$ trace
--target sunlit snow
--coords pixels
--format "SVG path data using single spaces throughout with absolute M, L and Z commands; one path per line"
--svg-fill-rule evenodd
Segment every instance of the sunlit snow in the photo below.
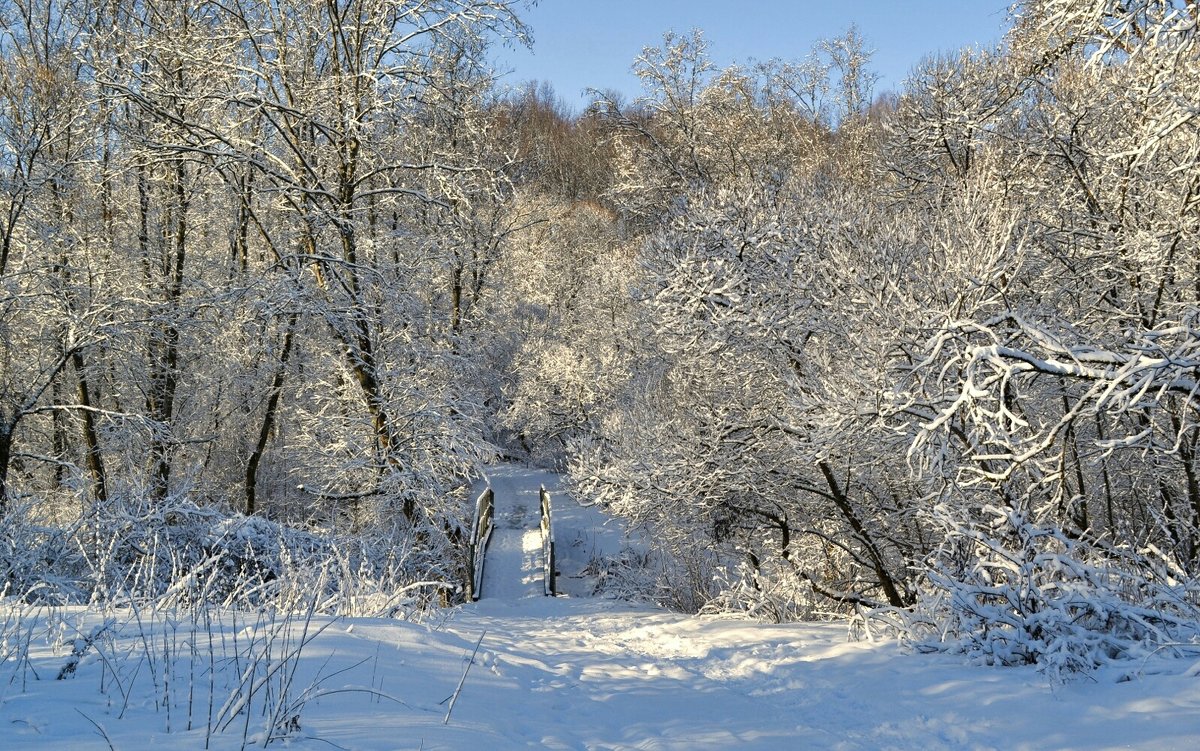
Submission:
M 850 640 L 845 623 L 768 625 L 724 618 L 690 616 L 617 600 L 579 596 L 539 597 L 540 580 L 502 584 L 494 578 L 508 569 L 494 565 L 482 600 L 444 612 L 421 624 L 371 618 L 313 619 L 308 634 L 324 629 L 305 647 L 289 689 L 294 698 L 296 721 L 278 746 L 308 749 L 766 749 L 1192 749 L 1200 742 L 1200 681 L 1186 674 L 1194 660 L 1163 656 L 1053 689 L 1035 669 L 972 667 L 953 656 L 909 654 L 891 640 Z M 64 608 L 25 626 L 31 635 L 29 663 L 5 662 L 0 677 L 0 747 L 10 749 L 204 748 L 208 733 L 210 662 L 218 669 L 212 706 L 225 704 L 236 672 L 222 662 L 236 632 L 241 643 L 270 629 L 250 615 L 223 614 L 207 631 L 194 630 L 188 619 L 141 613 L 147 625 L 143 639 L 133 613 L 114 610 L 116 636 L 87 651 L 73 677 L 55 681 L 77 635 L 89 634 L 106 616 L 78 608 Z M 586 542 L 589 555 L 611 555 L 615 537 L 597 509 L 576 507 L 564 494 L 555 494 L 555 506 L 565 539 Z M 247 721 L 244 715 L 210 738 L 210 748 L 235 748 L 265 740 L 261 701 Z M 509 468 L 492 471 L 498 498 L 523 496 L 541 483 L 557 491 L 556 477 Z M 559 577 L 577 595 L 586 585 L 572 574 L 586 555 L 567 555 Z M 296 619 L 276 638 L 277 647 L 298 643 L 304 619 Z M 465 668 L 468 674 L 448 722 L 446 709 Z M 497 519 L 516 511 L 498 499 Z M 536 551 L 525 551 L 523 561 L 539 565 Z M 113 683 L 112 665 L 121 673 L 123 686 Z M 474 664 L 466 664 L 482 635 Z

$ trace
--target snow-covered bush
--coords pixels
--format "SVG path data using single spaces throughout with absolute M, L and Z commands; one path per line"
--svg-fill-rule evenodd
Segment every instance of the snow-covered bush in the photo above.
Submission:
M 928 572 L 928 583 L 915 610 L 907 617 L 907 639 L 916 650 L 955 652 L 987 665 L 1034 665 L 1056 683 L 1112 662 L 1142 657 L 1166 645 L 1193 642 L 1200 638 L 1200 593 L 1194 581 L 1174 570 L 1152 550 L 1139 552 L 1072 539 L 1059 528 L 1037 523 L 1022 511 L 985 506 L 974 521 L 965 520 L 943 505 L 933 512 L 948 533 Z
M 723 569 L 713 580 L 719 592 L 700 609 L 700 613 L 735 614 L 756 620 L 781 623 L 819 619 L 828 607 L 828 601 L 815 594 L 810 586 L 793 571 L 782 570 L 788 565 L 774 558 L 759 562 L 757 567 L 745 561 L 735 567 Z
M 652 600 L 657 580 L 657 555 L 652 552 L 641 552 L 626 548 L 614 556 L 593 556 L 581 571 L 581 575 L 594 580 L 592 595 L 619 598 L 634 601 Z
M 166 501 L 122 500 L 96 506 L 74 523 L 63 527 L 42 524 L 27 507 L 13 512 L 0 529 L 0 576 L 8 593 L 32 603 L 51 605 L 94 603 L 154 603 L 174 607 L 196 607 L 215 604 L 245 608 L 273 607 L 291 612 L 314 597 L 318 611 L 337 614 L 408 616 L 429 606 L 453 588 L 441 578 L 430 579 L 428 562 L 413 555 L 410 536 L 403 533 L 344 535 L 301 530 L 258 517 L 246 517 L 195 504 L 181 497 Z
M 78 600 L 81 594 L 72 575 L 65 573 L 75 569 L 79 561 L 78 551 L 74 546 L 70 530 L 42 523 L 35 517 L 30 503 L 12 507 L 0 527 L 0 592 L 10 595 L 19 594 L 47 604 L 58 604 Z

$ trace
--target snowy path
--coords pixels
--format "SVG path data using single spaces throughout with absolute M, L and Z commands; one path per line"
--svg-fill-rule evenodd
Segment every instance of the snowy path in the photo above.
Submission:
M 313 684 L 329 691 L 299 709 L 296 735 L 278 746 L 304 751 L 337 748 L 353 751 L 515 751 L 519 749 L 568 749 L 580 751 L 692 751 L 830 749 L 841 751 L 1011 751 L 1126 749 L 1193 751 L 1200 746 L 1200 679 L 1186 675 L 1194 659 L 1159 659 L 1051 690 L 1034 670 L 971 667 L 950 656 L 908 655 L 893 642 L 847 642 L 845 624 L 768 625 L 730 619 L 690 616 L 602 598 L 538 597 L 512 600 L 486 599 L 450 610 L 423 625 L 384 619 L 317 619 L 326 629 L 308 646 L 295 680 L 296 691 Z M 105 670 L 100 660 L 85 661 L 71 680 L 52 680 L 64 657 L 39 639 L 33 664 L 43 679 L 0 683 L 0 747 L 7 751 L 139 749 L 155 747 L 199 751 L 205 744 L 205 662 L 197 669 L 194 730 L 181 732 L 188 717 L 188 670 L 176 670 L 174 719 L 156 707 L 150 672 L 142 669 L 128 709 L 96 692 Z M 448 723 L 444 722 L 449 701 L 480 635 L 483 640 Z M 211 749 L 241 748 L 242 720 L 228 732 L 214 736 Z M 136 628 L 109 647 L 109 655 L 138 649 Z M 230 640 L 235 628 L 214 622 L 217 639 Z M 257 711 L 248 724 L 251 737 L 262 728 L 263 718 Z M 352 689 L 368 685 L 392 698 L 386 699 Z M 167 629 L 154 638 L 186 638 Z
M 542 484 L 554 484 L 557 476 L 536 470 L 513 466 L 498 466 L 487 469 L 487 479 L 494 492 L 494 530 L 487 550 L 481 594 L 482 598 L 510 600 L 544 596 L 544 569 L 540 523 L 541 517 L 539 489 Z
M 437 751 L 561 749 L 576 751 L 691 751 L 827 749 L 839 751 L 1017 751 L 1126 749 L 1195 751 L 1200 742 L 1200 663 L 1162 653 L 1137 663 L 1101 670 L 1092 678 L 1052 689 L 1034 669 L 973 667 L 952 656 L 907 654 L 895 641 L 850 642 L 843 623 L 770 625 L 726 618 L 691 616 L 616 600 L 582 596 L 591 593 L 586 562 L 613 553 L 620 544 L 617 526 L 596 509 L 573 504 L 553 476 L 512 466 L 488 471 L 496 496 L 497 528 L 482 600 L 431 615 L 425 624 L 371 618 L 317 619 L 311 631 L 324 629 L 305 650 L 293 683 L 292 698 L 310 688 L 312 699 L 296 704 L 295 733 L 280 748 Z M 158 623 L 144 640 L 137 622 L 104 641 L 105 660 L 89 654 L 71 680 L 53 681 L 71 644 L 40 636 L 32 640 L 29 666 L 0 661 L 0 750 L 19 751 L 167 748 L 194 751 L 205 748 L 206 687 L 211 646 L 244 641 L 256 630 L 227 620 L 198 633 Z M 565 561 L 559 580 L 571 597 L 542 597 L 539 546 L 527 546 L 525 534 L 538 528 L 537 486 L 550 489 Z M 100 696 L 108 661 L 149 645 L 170 645 L 178 658 L 199 647 L 197 664 L 179 663 L 171 673 L 174 716 L 161 710 L 163 676 L 132 657 L 125 661 L 121 687 Z M 213 737 L 209 749 L 240 749 L 243 731 L 253 740 L 265 720 L 257 710 L 248 721 Z M 78 607 L 58 611 L 66 635 L 89 632 L 103 617 Z M 447 723 L 446 710 L 477 642 L 481 645 Z M 214 706 L 221 707 L 238 670 L 223 671 Z M 504 518 L 530 520 L 524 528 L 505 528 Z
M 1192 660 L 1153 662 L 1134 681 L 1118 682 L 1116 673 L 1051 690 L 1034 670 L 973 668 L 950 656 L 907 655 L 893 642 L 848 642 L 844 623 L 771 625 L 728 619 L 690 616 L 614 600 L 542 597 L 516 600 L 487 599 L 459 608 L 434 629 L 378 621 L 355 623 L 351 639 L 336 635 L 343 661 L 386 654 L 384 689 L 411 706 L 372 706 L 361 699 L 312 708 L 309 732 L 344 748 L 362 750 L 407 749 L 429 751 L 568 749 L 583 751 L 794 751 L 801 748 L 849 751 L 1020 751 L 1121 749 L 1193 751 L 1200 746 L 1200 679 L 1182 675 Z M 446 705 L 476 640 L 483 634 L 482 646 L 448 724 L 442 725 Z M 297 747 L 329 748 L 315 741 Z

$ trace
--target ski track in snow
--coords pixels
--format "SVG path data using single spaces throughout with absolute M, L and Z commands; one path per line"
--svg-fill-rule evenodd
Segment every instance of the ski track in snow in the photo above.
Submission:
M 301 733 L 278 744 L 279 748 L 432 751 L 534 749 L 677 751 L 732 749 L 804 749 L 926 751 L 1085 749 L 1187 750 L 1200 747 L 1200 679 L 1184 675 L 1195 659 L 1159 657 L 1147 663 L 1100 671 L 1095 678 L 1051 689 L 1034 669 L 973 667 L 952 656 L 906 654 L 894 641 L 848 642 L 844 623 L 768 625 L 726 618 L 687 616 L 637 604 L 596 598 L 541 596 L 540 536 L 531 567 L 526 533 L 537 528 L 536 487 L 544 482 L 553 493 L 559 488 L 555 476 L 501 466 L 489 473 L 497 495 L 498 536 L 503 531 L 501 497 L 518 490 L 507 512 L 529 507 L 521 488 L 534 487 L 533 522 L 499 542 L 481 602 L 455 608 L 426 624 L 360 618 L 336 620 L 308 647 L 295 684 L 302 687 L 325 675 L 324 688 L 373 685 L 404 704 L 357 693 L 338 693 L 309 702 L 301 714 Z M 40 643 L 32 660 L 44 680 L 9 683 L 10 668 L 0 672 L 0 750 L 109 749 L 109 744 L 83 714 L 104 728 L 116 750 L 168 747 L 179 751 L 204 748 L 204 728 L 168 735 L 149 689 L 136 695 L 126 713 L 96 691 L 103 669 L 94 655 L 84 659 L 72 680 L 51 681 L 65 653 Z M 577 551 L 558 581 L 585 588 L 587 578 L 572 575 L 573 568 L 618 539 L 599 514 L 557 494 L 552 499 L 564 525 L 555 532 Z M 485 635 L 448 724 L 442 724 L 450 699 L 481 633 Z M 241 733 L 214 736 L 213 749 L 240 749 Z M 250 731 L 260 730 L 262 719 L 254 716 Z M 175 710 L 174 728 L 182 724 L 182 710 Z

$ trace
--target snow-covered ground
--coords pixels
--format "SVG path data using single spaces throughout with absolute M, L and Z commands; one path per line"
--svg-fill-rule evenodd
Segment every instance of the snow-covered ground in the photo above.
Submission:
M 906 655 L 893 643 L 847 642 L 844 625 L 771 625 L 675 614 L 619 601 L 575 598 L 529 598 L 509 601 L 488 599 L 447 612 L 443 621 L 419 625 L 378 619 L 319 620 L 328 627 L 306 647 L 291 689 L 296 695 L 323 675 L 321 691 L 373 687 L 392 698 L 353 691 L 310 700 L 301 709 L 287 747 L 310 749 L 767 749 L 1194 749 L 1200 746 L 1200 678 L 1185 676 L 1189 661 L 1163 660 L 1139 666 L 1131 680 L 1119 682 L 1116 672 L 1051 690 L 1033 670 L 968 667 L 951 657 Z M 136 677 L 128 664 L 124 678 L 132 696 L 123 718 L 121 693 L 110 685 L 106 696 L 99 693 L 106 659 L 141 649 L 132 623 L 102 659 L 90 652 L 70 679 L 54 680 L 67 657 L 35 636 L 29 671 L 5 665 L 0 686 L 0 749 L 137 749 L 168 745 L 177 750 L 204 748 L 208 708 L 207 634 L 200 634 L 201 660 L 192 672 L 178 661 L 172 676 L 172 716 L 155 703 L 148 661 Z M 240 748 L 245 726 L 241 718 L 212 739 L 211 748 Z M 448 723 L 442 723 L 466 662 L 481 635 L 482 643 Z M 245 734 L 253 741 L 265 721 L 256 709 Z M 188 685 L 195 685 L 191 731 L 186 731 Z M 175 635 L 175 653 L 186 654 L 187 632 Z M 234 629 L 227 623 L 217 626 L 218 638 L 231 639 Z M 227 693 L 218 689 L 215 703 L 219 708 Z
M 596 591 L 605 561 L 617 559 L 625 548 L 639 550 L 645 546 L 644 540 L 636 539 L 630 540 L 622 520 L 607 515 L 595 506 L 582 506 L 565 491 L 558 476 L 552 475 L 545 485 L 551 495 L 551 505 L 555 528 L 557 581 L 558 592 L 574 597 L 589 597 Z
M 909 655 L 892 641 L 849 641 L 845 624 L 767 625 L 738 620 L 683 615 L 622 601 L 578 596 L 551 598 L 532 596 L 539 581 L 494 582 L 481 601 L 439 613 L 423 624 L 364 618 L 256 622 L 256 616 L 221 612 L 210 622 L 168 613 L 97 612 L 65 608 L 51 613 L 0 608 L 0 624 L 9 641 L 0 643 L 0 749 L 203 749 L 261 745 L 269 713 L 286 735 L 276 745 L 299 749 L 597 749 L 692 750 L 739 749 L 1105 749 L 1200 749 L 1200 681 L 1191 658 L 1163 656 L 1053 689 L 1032 669 L 970 667 L 951 655 Z M 552 493 L 559 525 L 560 590 L 591 591 L 581 565 L 621 545 L 619 529 L 595 509 L 574 506 L 551 475 L 498 467 L 491 478 L 499 500 L 545 483 Z M 536 557 L 514 529 L 522 554 L 490 570 L 528 572 Z M 83 655 L 72 675 L 56 681 L 74 645 Z M 76 637 L 93 634 L 108 617 L 117 620 L 87 648 Z M 297 659 L 289 660 L 305 631 L 310 639 Z M 240 681 L 246 675 L 268 676 L 260 683 Z M 253 711 L 236 714 L 241 701 Z

